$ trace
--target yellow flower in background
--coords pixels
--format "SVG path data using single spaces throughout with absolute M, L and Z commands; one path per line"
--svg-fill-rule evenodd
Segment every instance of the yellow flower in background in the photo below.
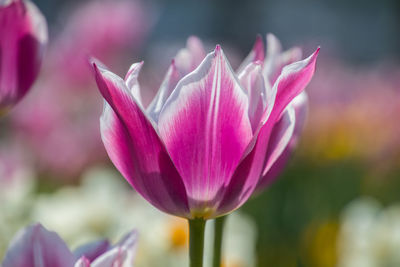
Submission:
M 310 224 L 306 232 L 304 241 L 307 252 L 305 255 L 307 255 L 306 262 L 310 265 L 306 265 L 311 267 L 313 266 L 318 267 L 322 266 L 327 267 L 336 267 L 337 257 L 336 247 L 338 230 L 339 227 L 337 221 L 327 221 L 325 222 L 317 222 Z

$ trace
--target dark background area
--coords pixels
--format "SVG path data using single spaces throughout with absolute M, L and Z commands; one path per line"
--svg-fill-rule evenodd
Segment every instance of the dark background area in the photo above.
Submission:
M 396 0 L 370 1 L 357 0 L 353 1 L 339 0 L 290 0 L 246 1 L 212 0 L 196 1 L 173 0 L 169 1 L 146 1 L 158 14 L 154 27 L 150 35 L 149 44 L 157 43 L 161 41 L 184 40 L 191 35 L 197 35 L 206 40 L 231 43 L 237 46 L 244 55 L 253 44 L 255 34 L 271 32 L 278 36 L 285 47 L 302 44 L 312 47 L 319 45 L 326 51 L 330 51 L 354 63 L 373 63 L 380 60 L 399 60 L 400 54 L 400 2 Z M 37 0 L 36 2 L 48 19 L 50 25 L 59 23 L 59 16 L 73 4 L 80 3 L 84 1 L 63 1 Z

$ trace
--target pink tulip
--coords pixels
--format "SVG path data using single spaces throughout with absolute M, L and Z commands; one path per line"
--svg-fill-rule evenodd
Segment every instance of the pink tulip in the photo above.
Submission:
M 50 178 L 64 181 L 76 179 L 90 166 L 105 161 L 107 157 L 105 153 L 98 129 L 98 123 L 95 119 L 102 108 L 102 101 L 99 97 L 93 80 L 91 66 L 87 60 L 89 54 L 99 57 L 101 61 L 119 68 L 126 65 L 121 58 L 126 57 L 127 51 L 138 50 L 143 41 L 151 23 L 152 14 L 142 5 L 143 1 L 125 0 L 96 0 L 92 1 L 83 1 L 64 18 L 65 22 L 62 28 L 57 29 L 57 34 L 50 43 L 45 64 L 43 65 L 41 77 L 35 85 L 35 89 L 24 101 L 24 105 L 15 109 L 12 116 L 13 129 L 21 142 L 30 150 L 36 166 Z M 108 16 L 112 16 L 113 20 L 104 20 Z M 43 136 L 46 136 L 46 142 L 43 142 Z M 96 30 L 92 29 L 96 24 Z
M 1 266 L 4 267 L 88 267 L 109 267 L 126 265 L 131 266 L 135 255 L 137 235 L 135 230 L 128 234 L 118 243 L 114 246 L 110 246 L 107 240 L 92 243 L 88 245 L 78 248 L 76 252 L 72 253 L 64 242 L 55 232 L 51 232 L 47 230 L 40 224 L 36 224 L 27 227 L 20 231 L 12 240 Z
M 47 42 L 47 27 L 45 19 L 35 5 L 31 1 L 18 0 L 0 1 L 0 98 L 0 111 L 4 111 L 17 103 L 27 92 L 35 80 L 38 74 L 42 60 L 44 47 Z
M 283 67 L 284 63 L 281 59 L 272 61 L 275 69 L 282 69 L 275 82 L 270 86 L 270 74 L 264 60 L 262 39 L 258 38 L 255 45 L 236 76 L 219 45 L 200 62 L 202 51 L 201 43 L 197 41 L 196 49 L 188 47 L 181 66 L 179 56 L 172 63 L 157 95 L 146 111 L 139 97 L 139 85 L 137 79 L 142 63 L 133 64 L 124 80 L 106 69 L 94 64 L 96 82 L 106 102 L 101 119 L 101 132 L 104 145 L 112 162 L 133 187 L 146 199 L 156 207 L 165 212 L 190 219 L 196 218 L 211 219 L 228 213 L 240 207 L 250 196 L 258 184 L 260 176 L 271 168 L 289 143 L 294 132 L 295 114 L 294 108 L 290 104 L 294 98 L 302 92 L 313 76 L 318 50 L 308 58 Z

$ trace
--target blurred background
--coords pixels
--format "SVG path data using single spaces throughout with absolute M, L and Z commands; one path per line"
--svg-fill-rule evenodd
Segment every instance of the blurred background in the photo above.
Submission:
M 285 171 L 266 191 L 250 200 L 232 220 L 226 243 L 225 267 L 270 266 L 280 267 L 321 266 L 355 267 L 400 266 L 400 125 L 397 119 L 400 111 L 400 2 L 396 0 L 373 1 L 317 0 L 217 1 L 213 0 L 195 1 L 174 0 L 166 1 L 111 0 L 73 1 L 35 0 L 47 19 L 50 32 L 50 41 L 39 78 L 30 93 L 0 123 L 0 257 L 17 229 L 33 221 L 39 221 L 49 228 L 58 232 L 72 247 L 103 235 L 115 239 L 133 226 L 142 232 L 138 266 L 165 266 L 167 256 L 169 266 L 185 266 L 187 229 L 181 221 L 154 210 L 138 198 L 109 162 L 100 139 L 99 124 L 102 102 L 87 62 L 88 56 L 95 56 L 122 77 L 132 62 L 145 61 L 140 80 L 144 102 L 148 104 L 156 92 L 171 60 L 192 34 L 201 37 L 210 52 L 217 43 L 221 44 L 233 66 L 237 67 L 250 50 L 257 34 L 274 33 L 281 41 L 285 49 L 298 45 L 307 56 L 318 46 L 322 48 L 313 80 L 307 89 L 310 101 L 309 114 L 300 143 Z

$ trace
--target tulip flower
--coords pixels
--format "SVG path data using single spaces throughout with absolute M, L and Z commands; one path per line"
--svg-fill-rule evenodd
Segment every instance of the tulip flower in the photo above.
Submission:
M 219 44 L 192 72 L 193 67 L 188 68 L 189 74 L 182 73 L 177 60 L 173 61 L 155 99 L 145 111 L 139 96 L 140 87 L 137 79 L 142 63 L 133 64 L 124 80 L 105 68 L 94 64 L 95 74 L 97 84 L 106 102 L 101 119 L 101 134 L 106 149 L 115 166 L 135 189 L 154 206 L 167 213 L 191 219 L 197 218 L 210 219 L 226 214 L 240 207 L 249 197 L 254 190 L 263 172 L 270 169 L 289 142 L 294 130 L 295 116 L 294 108 L 289 105 L 294 98 L 301 93 L 310 80 L 314 72 L 318 50 L 308 58 L 284 67 L 272 87 L 264 77 L 258 40 L 256 46 L 245 61 L 247 65 L 238 75 L 234 73 Z M 187 49 L 186 66 L 196 66 L 200 49 Z M 278 123 L 279 129 L 274 128 Z
M 268 172 L 284 151 L 291 139 L 295 126 L 295 111 L 291 101 L 301 93 L 312 78 L 319 49 L 306 59 L 284 66 L 296 53 L 291 52 L 284 57 L 279 55 L 279 47 L 275 47 L 268 55 L 264 64 L 263 41 L 258 37 L 255 46 L 239 68 L 238 75 L 234 72 L 219 45 L 197 65 L 202 51 L 201 43 L 189 40 L 187 49 L 180 52 L 171 65 L 157 95 L 146 111 L 141 101 L 138 77 L 143 62 L 133 64 L 124 79 L 94 63 L 95 76 L 98 87 L 105 100 L 105 104 L 101 120 L 101 133 L 103 142 L 110 158 L 117 168 L 138 193 L 159 209 L 170 214 L 187 218 L 189 222 L 190 240 L 190 262 L 192 267 L 202 265 L 205 220 L 225 215 L 240 207 L 253 193 L 263 173 Z
M 23 0 L 0 1 L 0 98 L 0 113 L 14 105 L 25 95 L 37 77 L 41 64 L 44 48 L 47 42 L 47 27 L 45 19 L 38 9 L 32 2 Z
M 131 266 L 135 253 L 137 235 L 135 230 L 128 234 L 118 243 L 114 246 L 110 246 L 108 240 L 102 240 L 79 247 L 73 254 L 68 248 L 64 241 L 54 232 L 48 231 L 40 224 L 35 224 L 22 229 L 13 239 L 2 263 L 1 267 L 73 267 L 104 267 L 123 266 Z

